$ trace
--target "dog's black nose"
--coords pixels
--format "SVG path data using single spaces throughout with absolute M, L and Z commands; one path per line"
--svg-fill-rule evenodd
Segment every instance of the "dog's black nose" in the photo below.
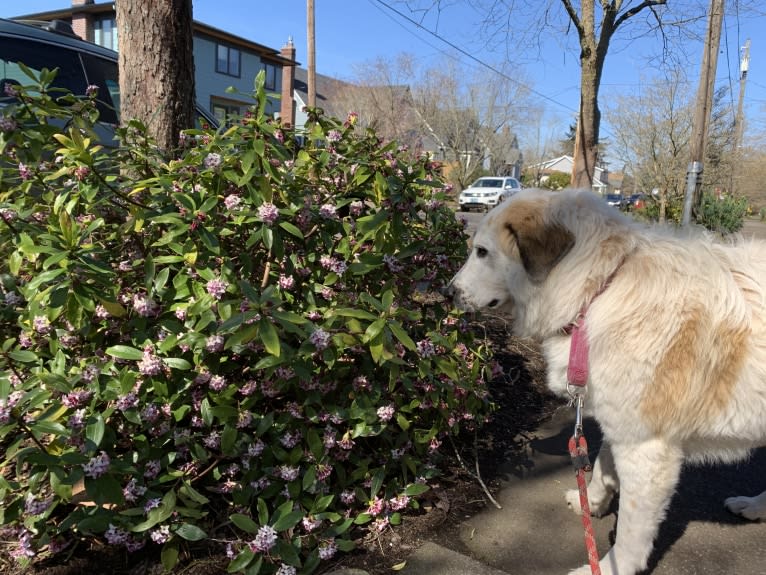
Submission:
M 453 282 L 450 282 L 450 283 L 443 287 L 442 287 L 440 291 L 443 296 L 451 300 L 454 299 L 455 291 L 453 284 Z

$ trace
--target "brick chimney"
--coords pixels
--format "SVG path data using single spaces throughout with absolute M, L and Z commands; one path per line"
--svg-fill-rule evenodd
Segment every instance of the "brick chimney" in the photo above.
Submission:
M 296 50 L 291 36 L 287 43 L 281 48 L 280 52 L 283 57 L 292 61 L 294 65 L 283 65 L 282 70 L 281 110 L 280 115 L 283 125 L 288 126 L 294 126 L 295 122 L 295 104 L 293 96 L 293 92 L 295 75 L 295 60 Z
M 93 26 L 91 14 L 76 11 L 76 7 L 93 4 L 95 0 L 72 0 L 72 5 L 73 9 L 72 16 L 72 27 L 75 34 L 88 41 L 93 41 Z

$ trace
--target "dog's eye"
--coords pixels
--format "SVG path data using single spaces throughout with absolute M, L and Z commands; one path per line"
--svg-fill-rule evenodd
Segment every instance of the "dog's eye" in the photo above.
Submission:
M 483 247 L 476 247 L 476 251 L 477 257 L 482 258 L 487 257 L 488 253 L 487 249 Z

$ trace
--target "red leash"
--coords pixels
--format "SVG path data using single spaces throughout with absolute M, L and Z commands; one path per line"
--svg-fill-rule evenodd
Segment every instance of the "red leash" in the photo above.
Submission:
M 591 470 L 591 465 L 588 455 L 587 443 L 583 433 L 582 417 L 583 399 L 585 394 L 588 377 L 588 362 L 589 348 L 584 321 L 585 309 L 579 315 L 571 330 L 570 354 L 567 372 L 568 388 L 572 397 L 572 402 L 576 410 L 576 418 L 573 436 L 569 439 L 569 450 L 575 470 L 579 493 L 582 521 L 585 533 L 585 543 L 592 575 L 601 575 L 599 560 L 589 506 L 585 473 Z
M 585 533 L 585 544 L 592 575 L 601 575 L 599 563 L 599 554 L 597 549 L 589 506 L 585 473 L 591 470 L 591 465 L 589 460 L 587 443 L 582 431 L 581 415 L 582 401 L 582 394 L 578 394 L 575 399 L 577 414 L 574 434 L 569 441 L 569 450 L 575 470 L 579 493 L 582 521 Z

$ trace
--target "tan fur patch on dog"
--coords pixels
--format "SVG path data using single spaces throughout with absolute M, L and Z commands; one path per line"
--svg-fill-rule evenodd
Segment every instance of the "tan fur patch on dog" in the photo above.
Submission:
M 742 330 L 720 326 L 712 333 L 705 332 L 710 323 L 701 311 L 695 309 L 681 325 L 655 369 L 653 383 L 645 390 L 641 403 L 641 411 L 654 430 L 659 433 L 683 434 L 684 430 L 699 429 L 700 425 L 710 421 L 728 406 L 740 371 L 745 359 L 747 336 Z
M 521 203 L 512 210 L 507 211 L 507 216 L 504 223 L 506 228 L 516 240 L 522 262 L 529 276 L 535 281 L 539 282 L 544 280 L 550 271 L 566 254 L 574 244 L 574 234 L 559 223 L 549 221 L 546 215 L 547 202 L 542 200 Z

